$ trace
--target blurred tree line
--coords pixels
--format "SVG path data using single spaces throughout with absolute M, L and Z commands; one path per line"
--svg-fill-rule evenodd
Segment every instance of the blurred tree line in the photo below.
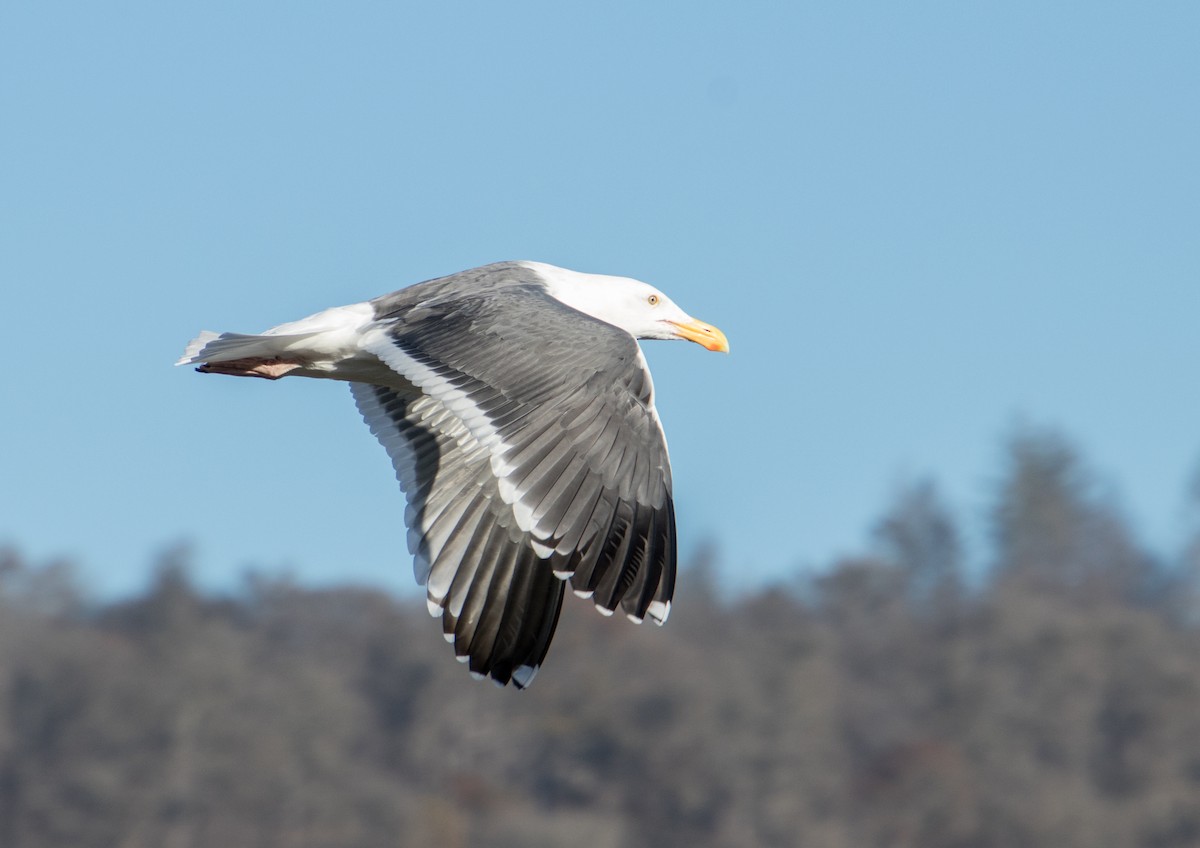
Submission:
M 1011 440 L 992 508 L 988 568 L 966 570 L 959 528 L 932 485 L 921 482 L 902 491 L 878 523 L 866 554 L 839 562 L 815 578 L 725 599 L 711 552 L 700 555 L 684 576 L 671 622 L 661 629 L 604 620 L 582 603 L 569 603 L 545 668 L 530 692 L 503 691 L 468 679 L 419 603 L 358 589 L 317 590 L 259 577 L 233 596 L 208 596 L 191 586 L 181 554 L 166 557 L 152 586 L 139 597 L 101 605 L 89 603 L 62 563 L 33 567 L 12 551 L 0 555 L 0 847 L 123 848 L 441 846 L 811 846 L 815 848 L 1048 846 L 1181 848 L 1200 845 L 1200 544 L 1170 560 L 1148 554 L 1069 444 L 1051 433 L 1025 431 Z

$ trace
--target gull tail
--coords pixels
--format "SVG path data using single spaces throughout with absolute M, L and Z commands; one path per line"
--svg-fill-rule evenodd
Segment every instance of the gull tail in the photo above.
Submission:
M 348 306 L 331 308 L 299 320 L 279 325 L 260 334 L 216 333 L 204 331 L 189 343 L 176 365 L 228 362 L 242 360 L 303 356 L 311 360 L 338 361 L 354 354 L 357 350 L 360 334 L 375 318 L 371 303 L 360 303 Z
M 210 331 L 203 331 L 188 344 L 182 357 L 176 361 L 175 365 L 228 362 L 238 360 L 261 358 L 267 359 L 285 355 L 293 349 L 296 343 L 315 336 L 319 332 L 310 332 L 290 334 L 277 334 L 271 333 L 258 335 L 231 333 L 218 334 Z
M 363 379 L 372 375 L 363 371 L 359 345 L 363 332 L 375 322 L 374 307 L 368 302 L 331 308 L 299 320 L 279 325 L 259 334 L 221 333 L 203 332 L 189 343 L 176 365 L 195 364 L 200 372 L 276 379 L 297 370 L 303 376 L 341 379 Z M 383 369 L 373 358 L 376 370 Z

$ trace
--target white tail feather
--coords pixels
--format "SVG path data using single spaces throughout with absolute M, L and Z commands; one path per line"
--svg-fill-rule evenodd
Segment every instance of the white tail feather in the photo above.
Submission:
M 370 303 L 360 303 L 325 310 L 300 320 L 279 325 L 259 334 L 224 333 L 220 334 L 204 331 L 187 345 L 184 355 L 176 364 L 216 363 L 251 358 L 267 358 L 300 355 L 307 359 L 335 362 L 357 353 L 359 334 L 374 318 L 374 310 Z
M 239 332 L 223 332 L 220 336 L 205 330 L 188 344 L 183 357 L 174 365 L 188 365 L 195 362 L 226 362 L 258 356 L 267 357 L 285 355 L 294 343 L 319 335 L 315 332 L 299 332 L 289 336 L 246 336 Z
M 209 342 L 218 338 L 218 334 L 206 330 L 201 332 L 198 336 L 189 342 L 182 357 L 176 361 L 175 365 L 182 365 L 204 361 L 199 358 L 199 353 Z
M 189 343 L 182 358 L 175 365 L 230 361 L 258 357 L 268 358 L 283 355 L 297 342 L 318 335 L 319 331 L 286 335 L 278 334 L 251 335 L 232 333 L 217 334 L 205 331 Z

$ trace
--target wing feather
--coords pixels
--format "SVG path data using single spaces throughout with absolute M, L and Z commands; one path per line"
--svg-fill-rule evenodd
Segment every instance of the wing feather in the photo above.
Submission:
M 352 392 L 365 420 L 390 455 L 407 500 L 405 512 L 410 551 L 414 553 L 417 580 L 425 586 L 432 610 L 440 610 L 444 632 L 453 643 L 456 655 L 467 660 L 471 671 L 502 683 L 529 684 L 543 660 L 556 628 L 564 587 L 547 564 L 536 555 L 531 538 L 517 528 L 511 509 L 500 497 L 490 466 L 490 456 L 465 426 L 438 401 L 401 382 L 392 387 L 351 383 Z M 501 625 L 518 634 L 496 646 Z M 510 607 L 522 613 L 506 618 L 491 611 Z
M 579 313 L 550 297 L 540 283 L 457 289 L 443 280 L 431 298 L 389 296 L 386 309 L 376 306 L 381 319 L 360 344 L 397 374 L 396 385 L 354 387 L 363 414 L 388 450 L 409 502 L 406 514 L 419 577 L 426 577 L 431 602 L 442 611 L 443 628 L 474 672 L 527 686 L 545 654 L 557 622 L 564 584 L 553 575 L 570 576 L 572 586 L 609 615 L 619 604 L 631 618 L 661 620 L 669 609 L 676 565 L 675 528 L 668 455 L 652 397 L 652 383 L 635 340 L 623 331 Z

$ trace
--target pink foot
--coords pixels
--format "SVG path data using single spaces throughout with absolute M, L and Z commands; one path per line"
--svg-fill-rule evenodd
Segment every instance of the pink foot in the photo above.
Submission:
M 257 377 L 274 380 L 282 377 L 292 371 L 302 367 L 303 363 L 296 361 L 289 361 L 278 357 L 269 359 L 257 358 L 250 358 L 202 364 L 195 369 L 201 373 L 212 373 L 236 376 Z

